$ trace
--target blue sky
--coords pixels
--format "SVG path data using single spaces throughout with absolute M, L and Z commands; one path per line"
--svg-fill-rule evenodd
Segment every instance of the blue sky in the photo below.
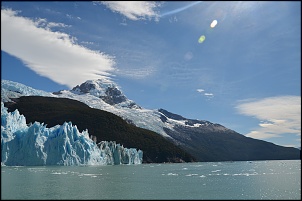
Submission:
M 301 141 L 301 2 L 267 2 L 257 1 L 241 2 L 237 1 L 217 2 L 190 2 L 186 1 L 176 2 L 84 2 L 53 2 L 49 1 L 15 2 L 3 1 L 1 9 L 1 79 L 16 81 L 41 90 L 52 92 L 71 88 L 88 80 L 102 78 L 111 80 L 118 84 L 125 95 L 143 107 L 149 109 L 162 108 L 188 118 L 206 120 L 223 125 L 249 137 L 265 140 L 279 145 L 300 147 Z M 200 42 L 201 35 L 204 39 Z

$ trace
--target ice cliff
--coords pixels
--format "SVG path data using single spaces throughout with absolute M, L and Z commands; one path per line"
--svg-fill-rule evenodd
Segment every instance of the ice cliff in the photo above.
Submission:
M 57 125 L 48 129 L 43 123 L 36 122 L 29 125 L 26 124 L 26 118 L 16 110 L 13 112 L 8 112 L 7 109 L 1 101 L 1 165 L 14 166 L 30 166 L 53 165 L 63 165 L 67 166 L 72 165 L 106 165 L 129 164 L 141 164 L 142 162 L 143 152 L 134 148 L 125 148 L 121 145 L 114 142 L 103 141 L 97 144 L 89 138 L 88 130 L 80 132 L 75 125 L 70 122 L 66 122 L 62 125 Z

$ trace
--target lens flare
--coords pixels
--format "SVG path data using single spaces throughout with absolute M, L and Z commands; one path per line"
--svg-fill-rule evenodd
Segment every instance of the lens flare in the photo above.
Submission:
M 200 36 L 200 38 L 198 40 L 199 43 L 203 43 L 206 37 L 204 35 Z
M 218 23 L 217 20 L 213 20 L 210 26 L 212 28 L 214 28 L 217 24 Z

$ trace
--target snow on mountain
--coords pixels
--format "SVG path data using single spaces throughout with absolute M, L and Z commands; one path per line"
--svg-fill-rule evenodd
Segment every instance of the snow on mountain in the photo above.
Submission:
M 175 114 L 174 114 L 163 109 L 159 109 L 158 111 L 160 112 L 162 121 L 168 123 L 165 125 L 169 124 L 171 127 L 180 126 L 184 127 L 200 129 L 210 131 L 214 131 L 212 130 L 219 131 L 231 131 L 231 130 L 219 124 L 209 122 L 209 121 L 193 119 L 188 119 L 179 115 Z
M 40 90 L 35 89 L 25 85 L 16 82 L 5 80 L 1 80 L 1 101 L 4 102 L 13 101 L 9 98 L 17 98 L 21 96 L 42 96 L 53 97 L 55 96 L 51 93 Z
M 89 80 L 73 88 L 71 91 L 72 92 L 79 95 L 88 94 L 92 95 L 101 99 L 108 104 L 113 105 L 117 107 L 125 107 L 129 108 L 140 109 L 141 107 L 137 105 L 134 101 L 127 99 L 127 98 L 121 91 L 117 85 L 111 81 L 106 80 L 102 79 L 97 79 L 99 80 Z
M 125 148 L 121 145 L 114 142 L 103 141 L 97 144 L 91 139 L 89 137 L 88 131 L 79 132 L 76 126 L 73 126 L 71 122 L 49 128 L 48 128 L 42 123 L 36 122 L 30 125 L 26 125 L 26 118 L 22 115 L 20 115 L 18 109 L 13 112 L 8 112 L 7 109 L 1 101 L 1 165 L 18 166 L 31 165 L 29 166 L 42 165 L 102 165 L 125 164 L 141 164 L 142 162 L 143 152 L 134 148 Z
M 60 98 L 67 98 L 77 100 L 86 104 L 92 108 L 100 109 L 118 115 L 128 122 L 133 124 L 141 128 L 147 129 L 163 135 L 164 137 L 171 138 L 171 136 L 167 134 L 166 129 L 172 130 L 173 132 L 175 126 L 182 126 L 195 128 L 210 129 L 228 130 L 228 129 L 220 125 L 205 121 L 187 119 L 179 115 L 174 114 L 162 109 L 146 109 L 139 106 L 133 101 L 128 99 L 114 82 L 100 79 L 96 80 L 89 80 L 75 87 L 71 90 L 62 90 L 51 94 L 46 92 L 42 93 L 38 90 L 34 90 L 31 88 L 24 85 L 9 81 L 1 80 L 8 84 L 2 86 L 5 90 L 5 92 L 10 91 L 5 88 L 8 86 L 16 91 L 26 91 L 22 94 L 30 95 L 30 92 L 37 96 L 39 92 L 42 96 L 52 96 Z M 4 93 L 4 96 L 11 96 Z
M 111 105 L 107 103 L 100 98 L 93 95 L 87 94 L 81 94 L 81 95 L 73 93 L 72 91 L 65 90 L 60 92 L 62 94 L 58 94 L 57 97 L 66 98 L 77 100 L 86 104 L 92 108 L 100 109 L 106 111 L 110 112 L 116 115 L 121 117 L 128 122 L 132 123 L 141 128 L 144 128 L 153 131 L 162 135 L 166 137 L 169 137 L 162 128 L 166 125 L 160 120 L 160 116 L 156 110 L 143 109 L 143 108 L 139 109 L 124 107 L 120 105 Z
M 134 102 L 130 100 L 120 91 L 118 86 L 114 83 L 101 80 L 89 80 L 82 84 L 75 87 L 71 90 L 63 90 L 55 93 L 57 97 L 68 98 L 72 99 L 77 100 L 84 103 L 93 108 L 99 109 L 110 112 L 117 115 L 121 117 L 128 122 L 134 124 L 139 127 L 147 129 L 158 133 L 166 137 L 171 137 L 165 133 L 163 127 L 165 127 L 165 123 L 160 120 L 160 115 L 157 110 L 153 110 L 145 109 L 139 106 Z
M 218 124 L 214 124 L 208 121 L 196 120 L 188 119 L 178 115 L 169 112 L 163 109 L 155 110 L 146 109 L 139 106 L 134 101 L 130 100 L 122 93 L 117 85 L 111 81 L 99 79 L 97 80 L 89 80 L 81 84 L 80 86 L 78 85 L 69 91 L 62 91 L 57 95 L 60 97 L 66 97 L 78 100 L 84 102 L 88 105 L 93 108 L 101 109 L 115 114 L 122 117 L 127 121 L 133 123 L 137 126 L 143 128 L 157 132 L 166 137 L 171 137 L 165 133 L 165 128 L 172 129 L 175 125 L 179 125 L 189 127 L 214 127 L 220 130 L 228 130 L 228 129 Z

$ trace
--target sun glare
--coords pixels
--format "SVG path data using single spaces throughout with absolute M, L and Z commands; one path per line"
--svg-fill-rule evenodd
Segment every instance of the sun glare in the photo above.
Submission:
M 217 20 L 213 20 L 211 24 L 210 25 L 211 28 L 214 28 L 217 24 L 218 23 Z

